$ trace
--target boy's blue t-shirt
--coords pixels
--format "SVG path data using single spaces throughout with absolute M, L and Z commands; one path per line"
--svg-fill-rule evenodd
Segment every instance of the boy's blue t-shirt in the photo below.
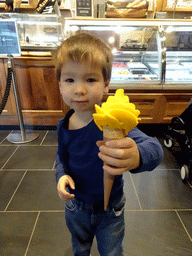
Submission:
M 103 203 L 104 194 L 103 179 L 103 161 L 98 157 L 99 149 L 95 143 L 99 140 L 103 140 L 103 132 L 99 130 L 93 120 L 86 126 L 80 129 L 74 130 L 68 130 L 68 124 L 70 116 L 74 113 L 74 110 L 70 110 L 65 117 L 59 121 L 57 126 L 58 138 L 58 149 L 56 159 L 56 179 L 58 183 L 59 178 L 66 174 L 71 176 L 75 183 L 75 191 L 69 188 L 69 192 L 73 193 L 77 199 L 92 204 L 98 204 Z M 136 170 L 132 170 L 135 172 L 154 169 L 160 162 L 163 156 L 163 154 L 161 146 L 157 140 L 146 135 L 136 128 L 130 132 L 128 137 L 131 137 L 136 142 L 141 155 L 141 167 Z M 123 193 L 123 177 L 121 175 L 115 177 L 115 179 L 111 193 L 111 199 L 118 197 Z M 146 154 L 145 150 L 150 151 L 150 153 Z M 146 158 L 142 160 L 142 155 Z

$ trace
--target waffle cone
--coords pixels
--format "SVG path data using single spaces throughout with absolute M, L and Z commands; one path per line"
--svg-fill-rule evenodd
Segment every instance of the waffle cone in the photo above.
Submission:
M 106 212 L 111 192 L 115 177 L 115 175 L 111 175 L 104 171 L 104 176 L 103 180 L 104 184 L 104 209 Z M 111 129 L 107 127 L 103 127 L 103 139 L 105 142 L 111 140 L 121 139 L 121 138 L 125 137 L 125 131 L 123 130 L 115 129 Z

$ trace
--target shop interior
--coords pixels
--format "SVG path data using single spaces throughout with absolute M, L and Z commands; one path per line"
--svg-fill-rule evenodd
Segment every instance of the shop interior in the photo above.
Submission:
M 154 171 L 135 174 L 124 172 L 126 202 L 125 211 L 126 232 L 123 244 L 125 255 L 144 255 L 148 256 L 161 255 L 187 256 L 192 254 L 192 133 L 192 68 L 192 2 L 187 0 L 144 0 L 143 8 L 126 7 L 135 0 L 119 1 L 95 0 L 89 1 L 71 0 L 22 0 L 19 4 L 19 11 L 5 12 L 5 0 L 0 0 L 0 192 L 1 203 L 0 208 L 0 255 L 7 256 L 17 255 L 36 256 L 45 255 L 72 256 L 71 237 L 64 220 L 65 204 L 58 197 L 55 179 L 55 157 L 58 147 L 56 125 L 69 109 L 63 102 L 61 98 L 52 55 L 64 39 L 76 33 L 87 32 L 100 37 L 111 46 L 114 56 L 109 94 L 103 97 L 103 102 L 119 88 L 123 88 L 125 93 L 141 112 L 138 126 L 140 130 L 160 141 L 164 151 L 164 160 Z M 97 244 L 94 239 L 91 255 L 98 256 Z M 13 43 L 8 41 L 14 37 Z

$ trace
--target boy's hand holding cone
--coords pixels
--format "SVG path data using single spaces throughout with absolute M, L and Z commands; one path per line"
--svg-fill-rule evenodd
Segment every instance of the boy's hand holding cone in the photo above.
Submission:
M 103 103 L 101 108 L 97 105 L 95 106 L 96 110 L 96 114 L 93 114 L 94 120 L 99 129 L 103 131 L 103 140 L 105 141 L 117 139 L 120 139 L 126 136 L 130 130 L 132 130 L 138 123 L 140 111 L 135 109 L 135 105 L 129 102 L 129 97 L 124 95 L 124 90 L 119 88 L 116 92 L 115 96 L 109 96 L 106 103 Z M 104 208 L 106 211 L 108 204 L 110 195 L 114 180 L 115 176 L 111 175 L 104 171 Z

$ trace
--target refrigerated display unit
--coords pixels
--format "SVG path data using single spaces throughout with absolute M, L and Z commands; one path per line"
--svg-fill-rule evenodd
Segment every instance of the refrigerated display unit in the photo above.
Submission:
M 170 21 L 148 20 L 141 20 L 101 19 L 70 19 L 65 19 L 65 29 L 64 34 L 65 38 L 76 33 L 88 32 L 97 36 L 101 37 L 104 41 L 110 45 L 114 54 L 114 59 L 112 71 L 111 88 L 123 87 L 126 89 L 146 88 L 151 89 L 178 89 L 191 88 L 192 80 L 192 21 Z

